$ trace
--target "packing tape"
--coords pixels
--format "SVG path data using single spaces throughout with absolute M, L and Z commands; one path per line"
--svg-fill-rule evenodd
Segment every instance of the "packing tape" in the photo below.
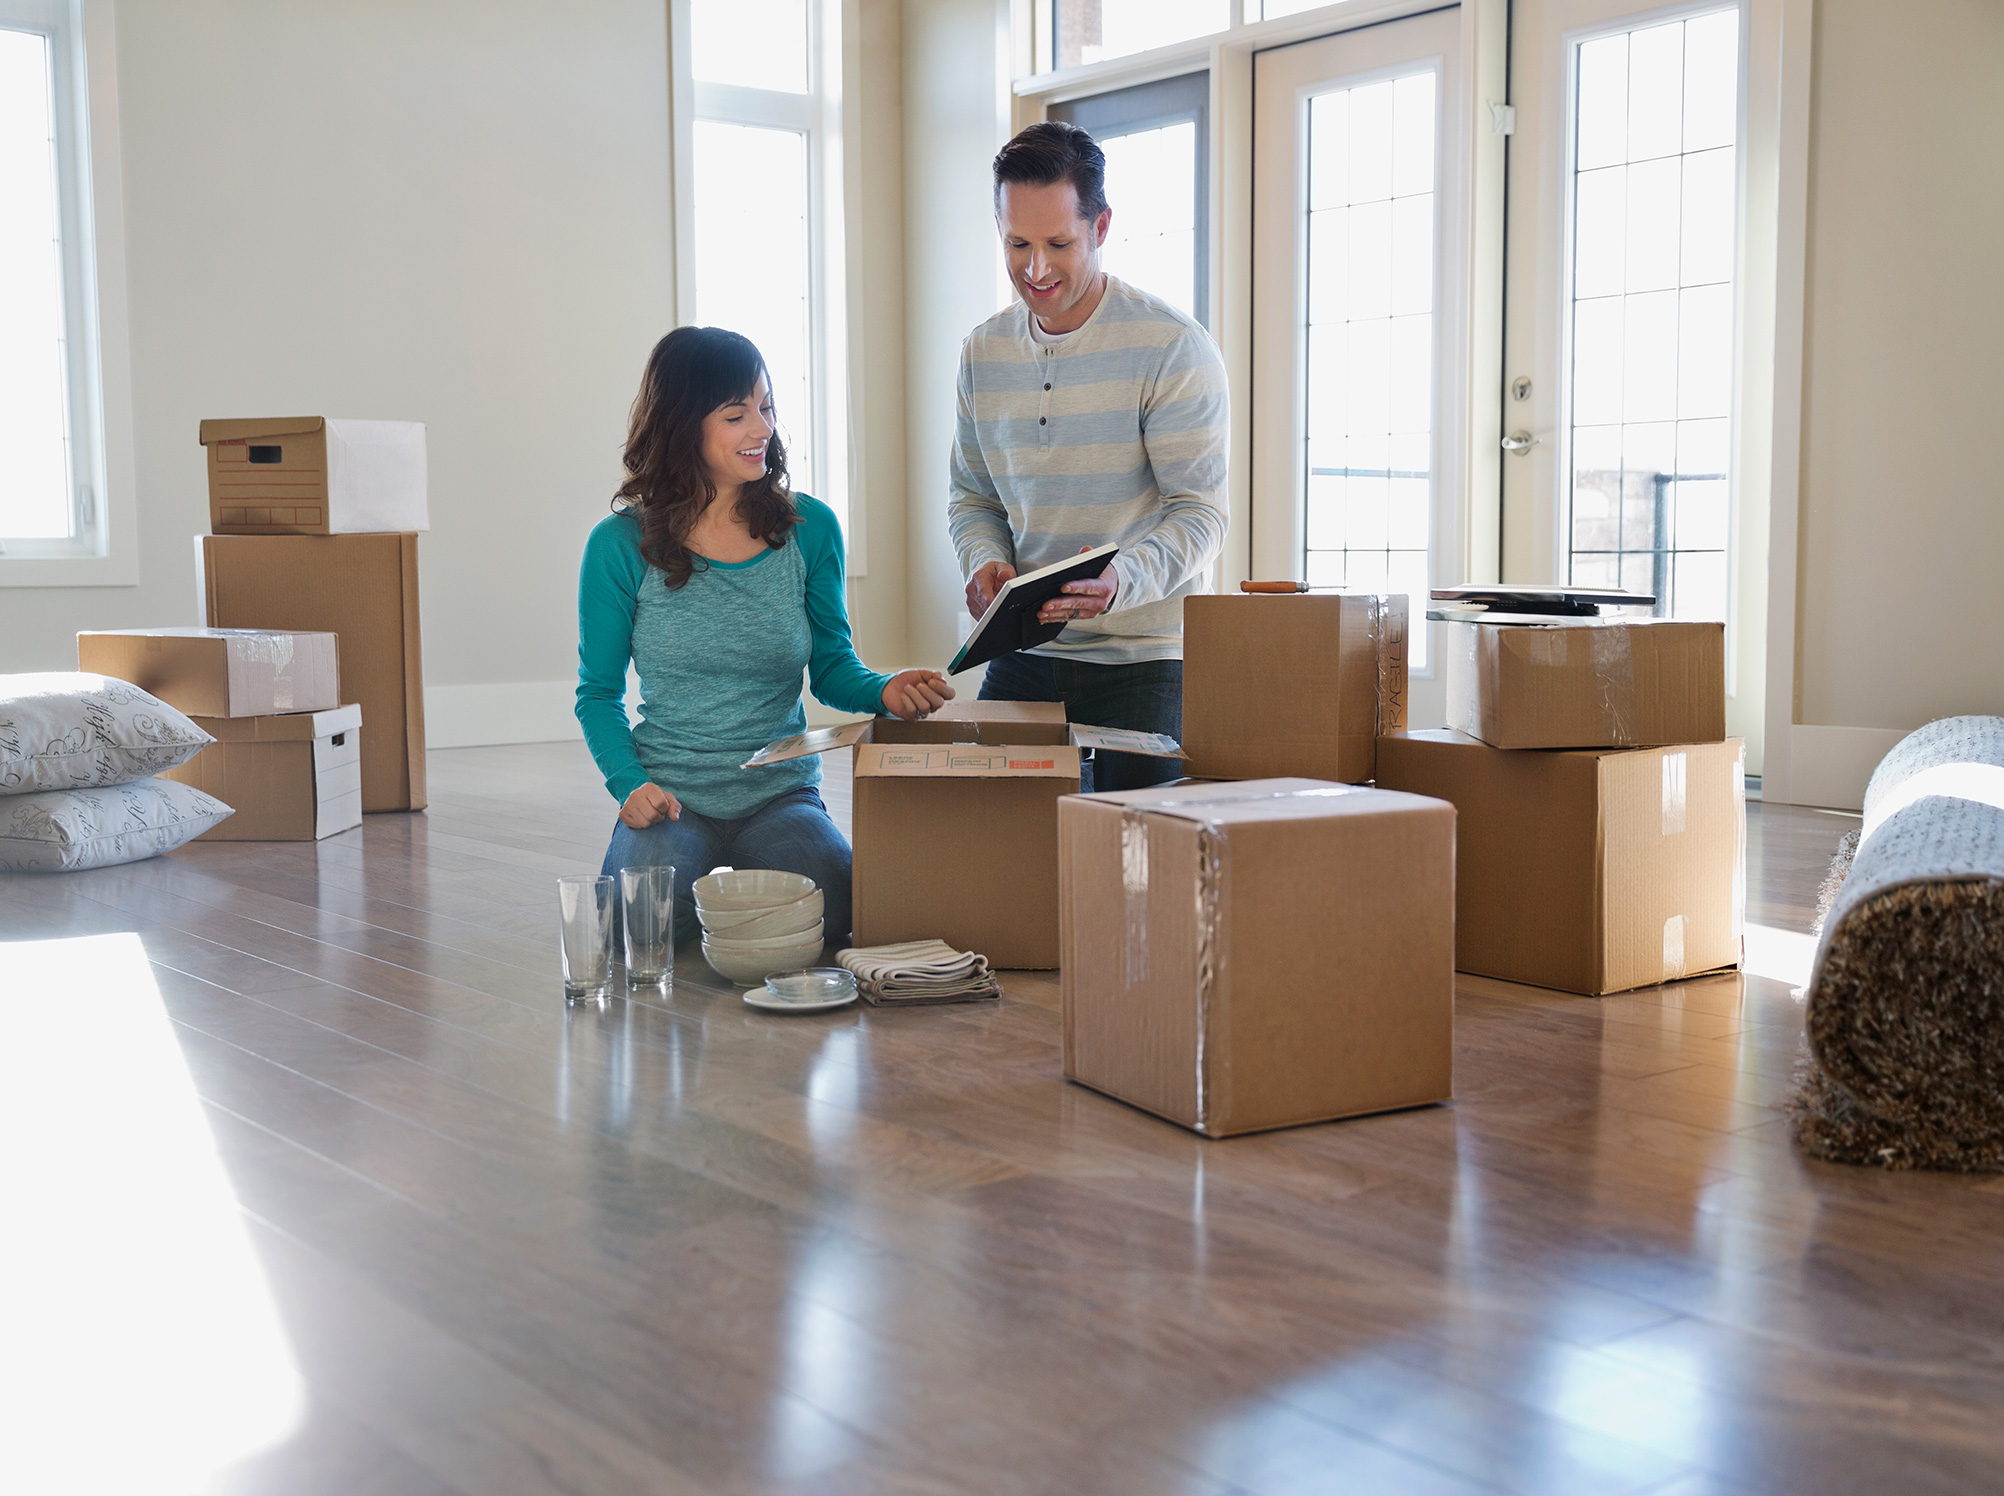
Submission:
M 1678 914 L 1665 919 L 1663 930 L 1662 980 L 1668 982 L 1682 979 L 1686 974 L 1686 962 L 1685 947 L 1686 923 L 1685 916 Z
M 1372 594 L 1370 598 L 1370 631 L 1374 647 L 1377 687 L 1374 709 L 1374 737 L 1403 730 L 1407 726 L 1406 695 L 1409 604 L 1404 594 Z
M 1686 827 L 1687 783 L 1688 766 L 1686 753 L 1681 750 L 1665 752 L 1661 758 L 1661 833 L 1665 837 L 1684 833 Z
M 286 713 L 294 710 L 295 690 L 291 666 L 294 658 L 293 640 L 289 634 L 269 634 L 248 631 L 232 634 L 228 641 L 231 652 L 241 663 L 272 667 L 274 674 L 273 700 L 275 713 Z
M 1148 974 L 1147 936 L 1147 910 L 1149 870 L 1147 817 L 1143 811 L 1130 807 L 1123 811 L 1121 826 L 1121 854 L 1125 936 L 1122 985 L 1129 990 L 1146 981 Z
M 1636 718 L 1633 655 L 1628 629 L 1620 625 L 1588 627 L 1593 669 L 1602 697 L 1604 710 L 1616 744 L 1629 744 L 1635 740 Z

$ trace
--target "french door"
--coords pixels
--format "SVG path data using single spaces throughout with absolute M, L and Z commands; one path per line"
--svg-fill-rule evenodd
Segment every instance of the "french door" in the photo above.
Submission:
M 1254 60 L 1252 487 L 1251 565 L 1258 578 L 1410 595 L 1411 617 L 1409 716 L 1415 726 L 1437 725 L 1443 716 L 1437 629 L 1423 621 L 1430 586 L 1465 580 L 1466 495 L 1460 492 L 1461 400 L 1468 357 L 1462 222 L 1467 203 L 1459 74 L 1460 14 L 1447 8 L 1261 52 Z

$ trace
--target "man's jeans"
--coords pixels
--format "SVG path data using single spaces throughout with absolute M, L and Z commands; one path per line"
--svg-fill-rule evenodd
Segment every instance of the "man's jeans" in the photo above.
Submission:
M 1089 663 L 1017 652 L 990 662 L 979 697 L 984 700 L 1055 702 L 1065 706 L 1067 720 L 1084 725 L 1130 729 L 1167 735 L 1180 741 L 1183 667 L 1181 660 L 1146 661 L 1122 665 Z M 1142 788 L 1179 778 L 1181 761 L 1098 751 L 1083 768 L 1081 790 L 1088 793 Z
M 817 790 L 810 785 L 778 797 L 744 817 L 720 820 L 683 807 L 679 820 L 667 820 L 640 831 L 617 821 L 601 871 L 616 879 L 621 868 L 646 865 L 674 866 L 675 940 L 680 945 L 701 933 L 692 893 L 692 882 L 720 864 L 749 869 L 774 869 L 807 875 L 823 890 L 826 940 L 841 947 L 850 941 L 852 849 L 831 820 Z

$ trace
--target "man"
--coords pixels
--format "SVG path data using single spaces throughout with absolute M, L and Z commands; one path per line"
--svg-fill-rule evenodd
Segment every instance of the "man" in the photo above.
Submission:
M 1104 155 L 1085 130 L 1063 122 L 1043 122 L 1024 129 L 993 160 L 996 214 L 1018 303 L 976 328 L 962 346 L 949 515 L 971 615 L 980 617 L 1004 581 L 1103 543 L 1117 543 L 1122 550 L 1101 577 L 1070 583 L 1038 616 L 1067 625 L 1054 642 L 989 664 L 981 699 L 1062 702 L 1071 721 L 1181 735 L 1182 598 L 1204 590 L 1226 533 L 1227 395 L 1222 357 L 1202 326 L 1164 301 L 1104 273 L 1099 260 L 1112 216 L 1104 195 Z M 1142 787 L 1176 777 L 1177 761 L 1101 753 L 1085 788 L 1100 791 Z

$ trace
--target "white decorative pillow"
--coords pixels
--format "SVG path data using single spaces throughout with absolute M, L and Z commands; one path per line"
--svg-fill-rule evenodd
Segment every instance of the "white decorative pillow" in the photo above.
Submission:
M 43 791 L 0 799 L 0 872 L 52 872 L 111 866 L 145 859 L 178 848 L 234 814 L 233 809 L 195 787 L 170 780 L 149 778 L 107 788 Z
M 0 675 L 0 797 L 71 788 L 108 787 L 155 775 L 185 763 L 214 739 L 179 711 L 128 682 L 88 673 Z

